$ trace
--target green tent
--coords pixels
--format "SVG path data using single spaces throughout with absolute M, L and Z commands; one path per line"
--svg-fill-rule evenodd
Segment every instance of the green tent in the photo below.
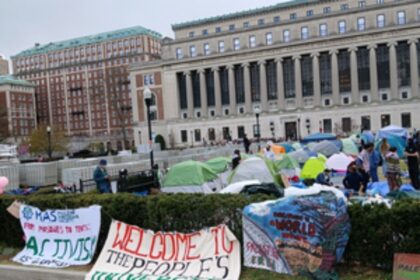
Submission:
M 226 157 L 217 157 L 207 161 L 206 163 L 216 174 L 225 172 L 228 168 L 230 162 L 231 162 L 230 158 Z
M 303 148 L 301 144 L 298 142 L 294 142 L 293 144 L 292 142 L 292 147 L 296 150 L 302 149 Z
M 343 146 L 343 151 L 345 154 L 354 156 L 358 155 L 359 151 L 357 146 L 355 142 L 350 138 L 344 138 L 346 139 L 341 139 Z
M 300 168 L 300 166 L 297 160 L 290 156 L 286 154 L 281 156 L 283 157 L 282 158 L 278 160 L 275 161 L 274 164 L 277 171 L 280 171 L 286 169 L 291 169 Z
M 214 180 L 218 177 L 216 173 L 206 164 L 201 162 L 195 161 L 190 160 L 190 161 L 181 162 L 171 167 L 168 173 L 165 177 L 163 184 L 164 187 L 181 186 L 200 186 L 207 182 Z
M 305 164 L 301 172 L 301 179 L 316 179 L 317 176 L 325 170 L 326 166 L 324 162 L 318 158 L 312 157 Z
M 320 153 L 319 153 L 317 158 L 325 164 L 326 164 L 327 160 L 328 160 L 326 156 Z

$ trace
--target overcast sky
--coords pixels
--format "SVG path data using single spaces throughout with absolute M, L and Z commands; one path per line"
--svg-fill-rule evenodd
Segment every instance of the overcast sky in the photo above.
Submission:
M 265 6 L 288 1 L 287 0 L 162 0 L 0 0 L 0 53 L 9 58 L 13 55 L 23 50 L 31 47 L 37 42 L 42 44 L 67 39 L 133 26 L 140 25 L 158 32 L 165 36 L 173 37 L 171 24 Z

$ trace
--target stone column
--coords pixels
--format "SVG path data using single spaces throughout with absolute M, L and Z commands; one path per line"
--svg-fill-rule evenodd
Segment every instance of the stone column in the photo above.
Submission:
M 351 84 L 352 102 L 353 104 L 358 103 L 359 103 L 360 100 L 359 95 L 359 87 L 358 74 L 357 53 L 357 47 L 353 47 L 349 49 L 350 54 L 351 72 Z
M 202 117 L 207 117 L 208 113 L 207 95 L 207 91 L 205 75 L 205 71 L 204 69 L 200 69 L 199 71 L 200 79 L 200 90 L 201 108 L 201 113 Z
M 230 115 L 236 115 L 237 110 L 236 109 L 236 103 L 237 105 L 236 96 L 235 83 L 234 66 L 232 65 L 230 65 L 226 68 L 228 68 L 229 90 L 229 96 L 230 104 L 229 109 Z
M 264 60 L 258 62 L 259 67 L 260 71 L 260 101 L 261 111 L 263 112 L 267 112 L 268 110 L 268 93 L 267 88 L 266 69 L 266 61 Z
M 331 50 L 330 52 L 331 58 L 331 62 L 332 86 L 332 93 L 333 105 L 339 105 L 340 103 L 339 81 L 338 59 L 337 57 L 338 51 L 336 50 Z
M 419 95 L 419 82 L 418 61 L 417 48 L 418 40 L 416 39 L 411 39 L 407 42 L 410 44 L 410 62 L 411 82 L 411 96 L 414 97 L 418 97 Z
M 219 71 L 219 67 L 215 67 L 212 69 L 214 76 L 214 84 L 215 102 L 215 116 L 221 116 L 222 114 L 222 107 L 221 92 L 221 88 Z
M 391 96 L 391 100 L 398 99 L 399 99 L 398 88 L 398 80 L 397 57 L 396 50 L 397 42 L 390 42 L 389 44 L 388 42 L 389 52 L 389 57 L 390 61 L 389 65 L 390 69 L 390 84 Z
M 190 118 L 194 118 L 194 112 L 193 99 L 192 82 L 191 73 L 189 72 L 185 72 L 184 74 L 186 77 L 186 83 L 187 99 L 187 103 L 188 117 Z
M 311 56 L 313 60 L 312 62 L 314 87 L 314 106 L 321 106 L 321 87 L 320 80 L 319 61 L 319 53 L 317 52 L 313 53 L 312 52 Z
M 299 55 L 295 55 L 297 56 L 293 56 L 295 72 L 295 92 L 296 108 L 302 108 L 303 106 L 302 84 L 301 71 L 301 61 L 300 63 L 301 56 Z
M 244 68 L 243 74 L 244 72 L 244 79 L 245 99 L 245 112 L 248 113 L 253 113 L 252 106 L 251 87 L 250 74 L 249 63 L 245 63 L 241 66 Z
M 276 62 L 277 70 L 277 93 L 278 107 L 280 110 L 284 110 L 285 108 L 285 98 L 284 89 L 283 72 L 283 68 L 282 63 L 283 59 L 282 58 L 278 58 L 274 61 Z
M 368 46 L 370 53 L 369 52 L 370 58 L 370 81 L 371 87 L 370 85 L 371 98 L 372 102 L 377 102 L 379 99 L 378 80 L 377 73 L 377 69 L 376 50 L 377 46 L 374 44 Z

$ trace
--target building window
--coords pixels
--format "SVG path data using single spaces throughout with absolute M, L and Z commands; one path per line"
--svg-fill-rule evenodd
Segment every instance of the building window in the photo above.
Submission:
M 307 10 L 306 14 L 307 14 L 308 17 L 313 16 L 314 12 L 313 14 L 313 10 Z
M 176 58 L 178 59 L 182 59 L 183 57 L 182 49 L 181 48 L 177 48 L 176 51 Z
M 195 129 L 194 132 L 194 141 L 197 142 L 201 142 L 201 130 L 199 129 Z
M 366 25 L 365 18 L 363 17 L 359 18 L 358 17 L 357 24 L 358 31 L 364 31 L 366 29 Z
M 331 57 L 329 53 L 327 52 L 322 52 L 324 53 L 320 53 L 319 60 L 319 68 L 321 88 L 321 94 L 323 95 L 332 94 L 332 82 L 331 61 Z
M 389 49 L 387 45 L 385 44 L 380 44 L 377 46 L 376 53 L 377 65 L 377 69 L 380 69 L 380 71 L 377 71 L 378 81 L 378 88 L 381 89 L 386 89 L 390 87 L 390 75 L 389 54 Z
M 216 140 L 215 129 L 213 128 L 209 128 L 208 131 L 208 137 L 209 141 L 214 141 Z
M 384 4 L 384 0 L 377 0 L 377 4 Z
M 187 130 L 181 130 L 181 142 L 183 143 L 187 143 L 188 141 L 188 135 Z
M 387 101 L 388 99 L 388 94 L 386 93 L 382 93 L 381 96 L 381 100 L 383 101 Z
M 196 35 L 195 34 L 194 32 L 189 32 L 189 37 L 192 38 Z
M 250 25 L 249 22 L 244 22 L 243 24 L 243 28 L 249 28 Z
M 250 37 L 249 35 L 249 47 L 252 48 L 256 47 L 256 39 L 255 35 L 251 35 Z
M 343 4 L 340 6 L 340 10 L 343 11 L 349 10 L 347 9 L 349 8 L 348 4 Z
M 215 106 L 215 98 L 214 79 L 214 72 L 210 69 L 206 69 L 205 72 L 206 87 L 207 97 L 207 103 L 209 107 Z
M 381 128 L 389 126 L 391 123 L 391 116 L 388 114 L 384 114 L 382 115 L 381 116 Z
M 273 35 L 270 31 L 269 33 L 266 33 L 266 45 L 272 45 L 273 43 Z
M 184 74 L 185 73 L 177 73 L 178 86 L 179 96 L 180 106 L 181 110 L 186 109 L 187 109 L 188 105 L 187 105 L 186 78 Z
M 273 22 L 276 23 L 280 23 L 280 16 L 277 16 L 273 17 Z
M 154 83 L 154 74 L 146 74 L 143 76 L 144 84 L 145 86 L 154 85 L 155 81 Z
M 337 56 L 338 61 L 339 77 L 339 89 L 340 93 L 350 92 L 351 90 L 351 80 L 350 59 L 350 55 L 348 51 L 349 50 L 340 50 Z
M 267 88 L 268 100 L 276 100 L 277 98 L 277 63 L 273 60 L 268 60 L 266 64 L 266 72 Z M 265 66 L 260 66 L 263 67 Z
M 197 55 L 196 49 L 195 45 L 191 45 L 193 46 L 190 46 L 190 57 L 196 57 Z
M 349 97 L 344 97 L 343 99 L 343 103 L 344 105 L 348 105 L 350 102 L 350 101 Z
M 201 103 L 200 84 L 200 75 L 198 71 L 191 71 L 192 90 L 193 94 L 193 104 L 194 108 L 199 108 L 201 107 Z
M 313 70 L 312 59 L 310 55 L 303 55 L 300 60 L 301 66 L 302 89 L 302 95 L 305 97 L 314 95 L 313 78 Z
M 325 14 L 329 14 L 331 11 L 331 7 L 324 7 L 323 10 L 324 15 Z
M 240 39 L 238 38 L 234 38 L 233 40 L 234 50 L 240 50 Z
M 306 26 L 305 26 L 301 28 L 301 39 L 304 40 L 308 39 L 309 37 L 309 28 Z
M 346 118 L 342 118 L 342 132 L 346 133 L 350 133 L 352 130 L 352 125 L 351 118 L 347 117 Z
M 241 139 L 245 137 L 245 130 L 244 126 L 238 126 L 237 128 L 238 138 Z
M 330 119 L 323 119 L 323 132 L 326 133 L 332 133 L 332 120 Z
M 291 21 L 292 20 L 296 20 L 297 18 L 297 14 L 296 13 L 292 13 L 289 15 Z
M 401 11 L 397 12 L 397 23 L 398 25 L 402 25 L 406 24 L 406 15 L 405 11 Z
M 403 128 L 411 128 L 411 114 L 409 113 L 402 113 L 401 116 L 401 123 Z
M 239 104 L 241 104 L 245 102 L 245 98 L 244 81 L 244 74 L 243 67 L 240 65 L 235 65 L 234 68 L 235 83 L 236 101 Z
M 202 35 L 205 35 L 203 36 L 208 35 L 208 31 L 209 30 L 205 29 L 203 30 L 202 31 Z
M 229 78 L 228 71 L 227 67 L 220 67 L 219 70 L 220 88 L 222 105 L 229 105 L 230 101 L 229 94 Z
M 324 24 L 320 24 L 319 27 L 319 31 L 320 37 L 323 37 L 328 36 L 328 28 L 326 23 L 322 23 Z
M 210 47 L 209 43 L 204 43 L 203 47 L 204 53 L 204 55 L 209 55 L 211 54 Z
M 370 116 L 362 116 L 361 119 L 361 130 L 369 130 L 370 132 L 371 128 L 371 121 Z
M 339 31 L 340 34 L 342 34 L 346 33 L 347 29 L 346 31 L 346 21 L 342 20 L 341 19 L 338 23 Z
M 368 48 L 366 47 L 359 47 L 357 51 L 357 60 L 358 74 L 359 90 L 361 91 L 366 90 L 370 90 L 370 52 Z
M 362 8 L 366 6 L 366 1 L 359 1 L 358 4 L 359 8 Z
M 259 18 L 258 23 L 259 26 L 264 25 L 265 22 L 264 19 L 260 19 Z
M 219 53 L 224 53 L 225 50 L 225 46 L 224 41 L 219 41 L 218 44 L 218 49 Z
M 235 26 L 236 25 L 232 24 L 230 25 L 229 26 L 229 31 L 234 31 L 235 30 Z
M 410 47 L 407 42 L 408 41 L 401 41 L 403 42 L 399 42 L 396 48 L 397 58 L 397 67 L 398 81 L 398 85 L 399 87 L 410 86 L 411 81 L 410 60 Z
M 290 56 L 289 58 L 285 58 L 282 63 L 283 69 L 283 84 L 284 88 L 285 98 L 295 98 L 296 94 L 295 93 L 295 73 L 294 62 L 293 60 Z
M 386 27 L 385 26 L 385 16 L 384 14 L 381 14 L 377 15 L 377 27 L 380 28 Z
M 284 30 L 283 33 L 283 41 L 286 42 L 290 42 L 291 38 L 290 34 L 290 30 Z
M 250 63 L 250 72 L 251 92 L 251 96 L 252 102 L 259 102 L 260 100 L 260 65 L 257 64 L 259 63 L 254 62 L 252 63 Z
M 222 28 L 220 27 L 216 27 L 215 30 L 216 33 L 220 33 L 222 30 Z

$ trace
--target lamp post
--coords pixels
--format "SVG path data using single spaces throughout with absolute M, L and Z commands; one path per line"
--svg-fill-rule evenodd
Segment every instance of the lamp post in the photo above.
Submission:
M 260 131 L 260 126 L 259 119 L 261 111 L 260 108 L 256 107 L 255 106 L 254 111 L 256 118 L 256 132 L 258 147 L 258 152 L 259 152 L 261 148 L 260 143 L 261 134 Z
M 48 145 L 48 157 L 50 161 L 52 157 L 51 137 L 51 127 L 49 126 L 47 126 L 46 131 L 47 131 Z
M 150 108 L 152 101 L 152 92 L 149 87 L 146 87 L 144 90 L 144 96 L 143 96 L 147 111 L 148 132 L 149 137 L 150 153 L 150 159 L 151 169 L 155 168 L 154 167 L 154 159 L 153 154 L 152 137 L 151 121 L 150 112 Z

